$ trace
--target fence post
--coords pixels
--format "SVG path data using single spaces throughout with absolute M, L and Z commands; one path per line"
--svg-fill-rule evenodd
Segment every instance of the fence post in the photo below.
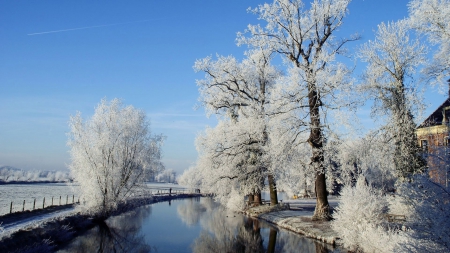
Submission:
M 52 198 L 52 204 L 51 204 L 53 207 L 53 195 Z
M 74 194 L 73 196 L 72 202 L 74 205 Z
M 43 210 L 45 207 L 45 196 L 43 199 Z
M 22 212 L 24 212 L 25 204 L 25 199 L 23 202 L 23 207 Z
M 61 197 L 60 195 L 59 204 L 60 206 L 61 204 Z
M 68 195 L 66 195 L 66 206 L 68 203 Z
M 10 213 L 12 213 L 12 209 L 13 201 L 11 201 L 10 208 Z
M 35 209 L 35 207 L 36 199 L 34 199 L 33 208 L 34 211 Z

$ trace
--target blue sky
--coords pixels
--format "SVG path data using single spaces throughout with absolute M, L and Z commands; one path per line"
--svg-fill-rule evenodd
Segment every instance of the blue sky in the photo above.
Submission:
M 195 80 L 204 76 L 192 70 L 195 60 L 218 53 L 224 55 L 233 54 L 240 59 L 245 48 L 235 46 L 236 33 L 245 29 L 248 24 L 258 23 L 255 15 L 247 13 L 246 9 L 265 2 L 254 0 L 244 1 L 240 0 L 138 1 L 11 1 L 1 0 L 0 7 L 0 165 L 8 165 L 24 169 L 63 170 L 70 161 L 66 144 L 69 117 L 80 111 L 84 117 L 90 117 L 101 99 L 122 98 L 125 104 L 130 104 L 147 112 L 154 133 L 163 133 L 167 138 L 164 148 L 164 161 L 167 168 L 172 168 L 180 173 L 195 162 L 197 155 L 194 144 L 195 135 L 204 129 L 206 125 L 215 125 L 215 120 L 206 118 L 203 109 L 194 110 L 198 96 Z M 373 32 L 381 21 L 397 20 L 407 16 L 407 0 L 354 0 L 349 7 L 350 13 L 339 33 L 346 35 L 358 32 L 364 39 L 349 46 L 354 47 L 373 37 Z M 426 103 L 430 105 L 427 112 L 434 110 L 445 98 L 430 87 L 427 91 Z M 365 117 L 368 110 L 362 110 L 360 116 Z M 370 127 L 370 121 L 365 119 L 366 124 Z

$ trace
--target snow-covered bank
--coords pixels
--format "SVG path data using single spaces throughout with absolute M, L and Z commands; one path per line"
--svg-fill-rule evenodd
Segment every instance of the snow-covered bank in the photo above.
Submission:
M 328 244 L 336 245 L 338 240 L 338 235 L 331 227 L 330 222 L 322 221 L 312 221 L 311 218 L 313 216 L 316 199 L 298 199 L 294 200 L 289 200 L 278 206 L 273 207 L 266 205 L 252 208 L 244 212 L 246 215 L 267 221 L 278 226 L 303 235 L 310 238 L 316 239 Z M 329 197 L 329 203 L 331 208 L 334 209 L 338 204 L 338 200 L 334 197 Z
M 3 236 L 3 234 L 10 234 L 23 228 L 31 226 L 35 224 L 40 221 L 53 219 L 59 217 L 65 217 L 76 211 L 73 204 L 68 205 L 58 206 L 51 206 L 44 209 L 38 209 L 31 211 L 18 212 L 4 215 L 0 216 L 0 226 L 2 230 L 2 233 L 0 233 L 0 240 Z
M 305 215 L 304 211 L 285 210 L 285 211 L 272 212 L 259 215 L 258 218 L 265 220 L 278 226 L 292 231 L 303 235 L 307 237 L 316 239 L 328 244 L 336 245 L 336 241 L 338 240 L 338 234 L 330 227 L 330 222 L 324 221 L 311 221 L 312 214 Z

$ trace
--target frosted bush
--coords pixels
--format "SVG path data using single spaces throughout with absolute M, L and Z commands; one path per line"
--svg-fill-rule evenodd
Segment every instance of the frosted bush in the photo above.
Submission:
M 230 192 L 229 199 L 226 205 L 227 208 L 233 211 L 240 211 L 245 209 L 245 203 L 244 198 L 243 196 L 239 194 L 239 192 L 234 189 Z
M 360 177 L 355 187 L 345 186 L 341 192 L 340 203 L 336 210 L 332 224 L 333 229 L 338 233 L 345 247 L 353 251 L 374 252 L 449 252 L 450 248 L 450 195 L 447 189 L 429 180 L 426 176 L 416 175 L 411 182 L 405 182 L 399 185 L 397 189 L 398 194 L 394 196 L 386 196 L 380 191 L 364 183 L 364 179 Z M 406 215 L 406 220 L 401 227 L 394 223 L 387 223 L 384 216 L 388 211 L 392 214 Z
M 384 217 L 388 210 L 388 200 L 383 196 L 382 192 L 365 183 L 364 177 L 359 177 L 355 187 L 345 186 L 341 192 L 340 202 L 333 216 L 332 228 L 337 232 L 342 240 L 344 247 L 354 251 L 375 252 L 393 252 L 393 250 L 403 238 L 399 231 L 388 230 Z
M 409 243 L 402 246 L 413 252 L 450 252 L 450 192 L 444 187 L 431 181 L 427 176 L 421 175 L 416 175 L 411 183 L 405 182 L 398 187 L 399 197 L 398 201 L 403 206 L 406 211 L 407 219 L 406 226 L 409 228 L 407 232 L 410 238 Z

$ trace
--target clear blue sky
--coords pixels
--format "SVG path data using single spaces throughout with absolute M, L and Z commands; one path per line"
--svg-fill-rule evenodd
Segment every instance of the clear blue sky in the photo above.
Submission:
M 241 0 L 137 1 L 12 1 L 0 0 L 0 165 L 8 165 L 24 169 L 63 170 L 70 161 L 66 144 L 69 117 L 81 110 L 83 117 L 90 117 L 101 99 L 122 98 L 125 104 L 130 104 L 147 112 L 151 121 L 153 133 L 164 133 L 168 137 L 164 147 L 164 161 L 167 168 L 172 168 L 180 173 L 194 162 L 197 156 L 194 144 L 195 135 L 207 125 L 215 125 L 215 120 L 206 118 L 203 110 L 194 110 L 198 96 L 195 80 L 203 77 L 192 69 L 195 60 L 218 53 L 224 55 L 232 54 L 241 59 L 244 48 L 235 46 L 236 32 L 244 30 L 248 24 L 258 22 L 255 15 L 247 13 L 246 9 L 265 2 L 255 0 L 245 1 Z M 407 16 L 407 0 L 354 0 L 350 6 L 350 13 L 341 30 L 342 34 L 360 33 L 364 39 L 350 46 L 355 46 L 373 37 L 373 32 L 381 21 L 397 20 Z M 430 107 L 427 112 L 434 110 L 445 98 L 434 89 L 428 89 L 426 100 Z

